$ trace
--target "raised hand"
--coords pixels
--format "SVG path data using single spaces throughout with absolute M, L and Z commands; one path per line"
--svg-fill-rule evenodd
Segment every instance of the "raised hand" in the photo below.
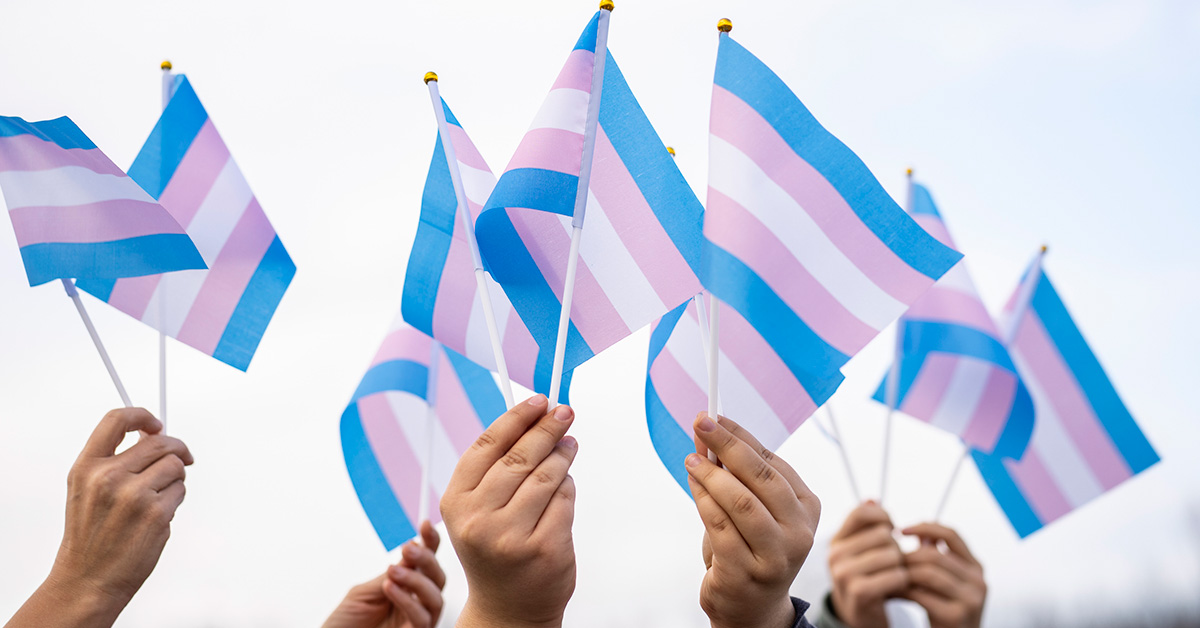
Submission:
M 885 628 L 889 625 L 884 606 L 887 599 L 900 595 L 908 587 L 909 579 L 903 554 L 892 534 L 893 525 L 887 513 L 877 504 L 869 500 L 853 510 L 831 542 L 829 565 L 833 583 L 832 594 L 833 610 L 842 623 L 851 628 Z
M 402 560 L 374 579 L 352 588 L 324 624 L 322 628 L 431 628 L 436 625 L 443 608 L 442 590 L 446 582 L 446 577 L 435 556 L 441 539 L 430 522 L 424 521 L 420 531 L 424 546 L 409 541 L 402 548 Z
M 987 590 L 982 567 L 963 540 L 954 530 L 935 523 L 924 523 L 902 530 L 903 534 L 920 538 L 922 546 L 904 557 L 910 577 L 910 586 L 900 595 L 921 605 L 927 612 L 932 628 L 979 628 Z

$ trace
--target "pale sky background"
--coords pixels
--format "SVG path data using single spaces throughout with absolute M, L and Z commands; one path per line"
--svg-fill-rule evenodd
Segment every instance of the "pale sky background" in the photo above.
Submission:
M 1200 212 L 1193 185 L 1200 168 L 1200 3 L 1143 0 L 882 3 L 845 0 L 746 2 L 624 0 L 614 12 L 609 46 L 660 135 L 679 150 L 678 163 L 697 191 L 705 189 L 708 110 L 719 17 L 734 19 L 733 36 L 778 72 L 824 124 L 857 152 L 898 199 L 906 166 L 931 188 L 989 306 L 999 307 L 1039 244 L 1051 245 L 1046 269 L 1164 463 L 1023 542 L 1018 540 L 972 467 L 961 476 L 943 520 L 959 529 L 987 567 L 989 626 L 1020 626 L 1051 613 L 1079 620 L 1200 604 L 1200 423 L 1196 406 L 1200 265 Z M 35 120 L 69 114 L 117 164 L 128 167 L 161 108 L 159 61 L 169 57 L 189 77 L 300 269 L 246 374 L 172 343 L 169 431 L 188 442 L 197 460 L 160 566 L 117 624 L 125 627 L 317 626 L 350 586 L 382 571 L 389 560 L 357 501 L 342 462 L 337 420 L 396 311 L 436 129 L 422 75 L 436 69 L 444 96 L 495 171 L 503 168 L 595 6 L 593 2 L 260 2 L 12 2 L 0 2 L 0 113 Z M 573 388 L 581 452 L 573 469 L 579 492 L 575 530 L 580 580 L 567 617 L 568 626 L 699 626 L 700 524 L 691 503 L 662 469 L 646 434 L 642 397 L 647 333 L 643 330 L 578 370 Z M 6 619 L 46 575 L 61 537 L 65 474 L 97 420 L 119 400 L 60 286 L 27 287 L 12 230 L 0 225 L 0 616 Z M 959 449 L 953 439 L 906 417 L 898 419 L 888 505 L 902 526 L 930 517 Z M 878 491 L 883 409 L 866 398 L 888 363 L 889 331 L 851 362 L 843 388 L 834 398 L 859 481 L 869 496 Z M 157 408 L 157 333 L 85 296 L 135 403 Z M 780 450 L 823 500 L 822 545 L 854 504 L 833 447 L 807 424 Z M 817 601 L 827 577 L 820 546 L 801 572 L 795 591 Z M 465 597 L 465 583 L 448 543 L 440 555 L 450 574 L 446 627 Z

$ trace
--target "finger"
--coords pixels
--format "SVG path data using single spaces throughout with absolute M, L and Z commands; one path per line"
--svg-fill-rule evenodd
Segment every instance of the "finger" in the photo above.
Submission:
M 920 564 L 918 565 L 909 565 L 908 570 L 912 586 L 918 586 L 938 594 L 949 599 L 957 599 L 961 584 L 946 571 L 931 564 Z
M 186 479 L 186 469 L 183 461 L 177 455 L 169 454 L 154 462 L 149 468 L 137 475 L 137 481 L 155 491 L 159 492 L 175 482 L 181 482 Z
M 864 529 L 885 524 L 889 532 L 893 527 L 892 521 L 886 511 L 872 500 L 868 500 L 857 507 L 850 513 L 840 529 L 833 539 L 849 538 Z
M 917 587 L 911 587 L 895 595 L 915 602 L 924 608 L 931 618 L 945 617 L 953 614 L 955 610 L 953 602 L 929 590 Z
M 905 556 L 905 563 L 910 566 L 925 565 L 931 565 L 947 571 L 955 577 L 964 581 L 971 581 L 978 567 L 969 563 L 964 559 L 954 555 L 944 553 L 935 546 L 931 545 L 924 545 Z
M 194 459 L 189 449 L 181 440 L 161 434 L 156 434 L 140 438 L 138 442 L 127 450 L 116 456 L 122 467 L 133 473 L 140 473 L 157 461 L 167 455 L 177 456 L 186 466 L 193 463 Z
M 718 423 L 739 439 L 745 442 L 765 460 L 781 473 L 786 481 L 792 486 L 803 502 L 812 493 L 800 476 L 788 463 L 765 447 L 747 430 L 735 421 L 723 416 L 719 416 Z
M 831 563 L 841 561 L 876 548 L 885 547 L 899 547 L 896 541 L 892 536 L 891 528 L 885 524 L 876 524 L 875 526 L 859 531 L 853 536 L 846 538 L 836 538 L 832 541 L 829 559 Z
M 432 553 L 436 553 L 440 543 L 440 535 L 432 523 L 427 519 L 420 525 L 420 535 L 424 544 Z
M 509 503 L 517 491 L 538 466 L 548 457 L 565 435 L 574 418 L 574 412 L 569 406 L 561 405 L 534 423 L 486 473 L 475 488 L 480 498 L 478 504 L 484 508 L 499 509 Z M 555 487 L 556 483 L 551 485 L 551 490 Z
M 565 532 L 569 534 L 573 524 L 576 489 L 573 478 L 568 474 L 558 488 L 539 520 L 530 538 L 552 538 Z
M 882 600 L 897 595 L 905 590 L 909 585 L 909 574 L 904 568 L 896 567 L 864 577 L 853 579 L 848 585 L 847 592 L 852 599 L 868 601 Z
M 902 531 L 904 535 L 917 536 L 923 540 L 943 541 L 953 553 L 973 564 L 979 563 L 970 551 L 967 545 L 956 531 L 936 523 L 923 523 L 906 528 Z
M 158 492 L 157 501 L 159 510 L 167 522 L 173 521 L 178 508 L 184 500 L 186 493 L 185 483 L 181 480 L 173 483 Z
M 763 504 L 769 515 L 777 521 L 794 520 L 801 516 L 801 507 L 796 490 L 775 467 L 766 461 L 759 453 L 760 448 L 756 449 L 710 418 L 705 413 L 694 422 L 694 432 L 699 440 L 716 453 L 728 471 Z
M 422 573 L 398 565 L 394 565 L 388 569 L 388 578 L 394 584 L 416 596 L 422 608 L 432 617 L 440 616 L 443 604 L 443 599 L 440 587 Z
M 837 563 L 831 567 L 831 574 L 835 578 L 852 578 L 871 575 L 880 572 L 905 567 L 904 557 L 898 546 L 893 547 L 880 547 Z
M 128 432 L 140 430 L 150 434 L 158 433 L 162 428 L 161 422 L 143 408 L 124 408 L 113 410 L 106 414 L 95 429 L 82 450 L 80 457 L 90 457 L 97 458 L 113 456 L 116 450 Z
M 757 497 L 727 470 L 696 454 L 690 454 L 685 461 L 698 510 L 712 539 L 714 552 L 720 554 L 747 549 L 752 553 L 771 549 L 762 547 L 763 541 L 779 537 L 780 525 Z
M 705 541 L 707 542 L 706 567 L 711 566 L 711 555 L 718 555 L 727 557 L 752 553 L 749 545 L 730 517 L 698 480 L 689 475 L 687 479 L 698 512 L 706 531 Z
M 442 568 L 436 559 L 433 551 L 414 542 L 404 544 L 401 551 L 403 559 L 401 565 L 409 569 L 418 571 L 427 577 L 440 589 L 444 588 L 446 581 L 446 577 Z
M 484 476 L 510 449 L 535 422 L 546 414 L 547 400 L 545 396 L 539 394 L 523 402 L 517 404 L 494 421 L 490 427 L 482 433 L 459 460 L 447 489 L 446 493 L 465 492 L 475 489 Z
M 388 577 L 383 584 L 383 593 L 407 618 L 412 628 L 432 628 L 432 617 L 429 611 L 425 609 L 414 595 L 398 585 Z
M 536 521 L 546 509 L 560 485 L 567 475 L 578 450 L 578 442 L 572 437 L 566 436 L 556 445 L 548 456 L 527 476 L 505 508 L 515 513 L 529 513 L 529 530 L 536 526 Z

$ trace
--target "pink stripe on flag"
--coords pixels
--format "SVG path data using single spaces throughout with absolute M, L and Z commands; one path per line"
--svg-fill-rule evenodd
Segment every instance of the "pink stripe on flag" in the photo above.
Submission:
M 915 380 L 905 395 L 899 409 L 903 412 L 928 423 L 936 413 L 943 400 L 958 363 L 958 358 L 948 354 L 937 352 L 932 352 L 927 355 Z
M 110 305 L 140 320 L 145 320 L 145 311 L 157 287 L 162 275 L 150 275 L 145 276 L 126 278 L 117 280 L 108 300 Z
M 177 339 L 207 354 L 212 355 L 249 283 L 275 238 L 276 233 L 256 199 L 252 199 L 240 218 L 207 274 L 177 335 Z
M 357 402 L 360 413 L 362 427 L 375 458 L 388 481 L 396 498 L 410 519 L 415 519 L 419 508 L 420 483 L 422 474 L 418 459 L 399 425 L 385 394 L 380 393 L 361 398 Z
M 685 277 L 695 277 L 693 272 L 653 212 L 625 164 L 621 160 L 603 129 L 598 126 L 590 189 L 626 249 L 662 301 L 667 305 L 681 303 L 700 290 L 699 280 L 681 281 Z
M 1103 429 L 1095 412 L 1034 311 L 1031 307 L 1027 312 L 1015 342 L 1015 346 L 1034 379 L 1048 396 L 1063 427 L 1101 485 L 1107 490 L 1132 476 L 1131 469 L 1116 449 L 1109 434 Z
M 706 232 L 712 232 L 714 242 L 742 260 L 751 268 L 824 340 L 846 355 L 853 355 L 877 335 L 878 331 L 857 318 L 848 310 L 807 270 L 775 235 L 751 212 L 727 196 L 710 187 L 708 194 L 708 206 Z
M 968 443 L 975 447 L 989 452 L 993 450 L 1007 422 L 1011 409 L 1017 385 L 1016 376 L 999 368 L 992 368 L 971 420 L 961 436 Z
M 991 316 L 977 296 L 969 295 L 954 289 L 947 288 L 934 284 L 904 315 L 905 320 L 926 320 L 958 324 L 978 329 L 998 339 L 999 333 Z
M 0 137 L 0 171 L 41 171 L 73 166 L 83 167 L 98 173 L 123 177 L 127 175 L 98 149 L 64 149 L 56 144 L 30 134 L 23 134 L 18 136 Z
M 471 141 L 463 128 L 453 124 L 448 124 L 450 140 L 454 148 L 456 159 L 463 164 L 476 169 L 490 172 L 490 169 L 482 156 Z
M 483 425 L 448 358 L 444 354 L 439 357 L 437 380 L 434 402 L 440 422 L 446 431 L 456 451 L 461 455 L 470 447 L 483 431 Z
M 590 93 L 594 68 L 594 52 L 586 50 L 578 49 L 572 51 L 556 79 L 552 89 L 573 89 Z
M 422 365 L 428 366 L 432 348 L 432 339 L 420 332 L 408 327 L 403 327 L 390 333 L 382 344 L 371 364 L 372 367 L 385 362 L 400 360 L 407 360 Z
M 459 239 L 452 239 L 438 286 L 432 319 L 433 335 L 446 345 L 465 349 L 469 322 L 476 297 L 476 283 L 472 281 L 474 269 L 467 244 Z M 455 221 L 456 228 L 462 222 Z
M 19 207 L 9 211 L 19 246 L 46 243 L 86 243 L 109 242 L 156 234 L 181 234 L 182 229 L 170 215 L 158 209 L 155 203 L 121 199 L 67 207 Z
M 719 322 L 720 350 L 754 387 L 774 412 L 789 434 L 793 432 L 818 408 L 811 397 L 772 348 L 746 320 L 734 309 L 722 302 Z M 767 447 L 778 447 L 779 443 Z
M 230 159 L 230 153 L 217 132 L 210 119 L 205 122 L 178 166 L 160 197 L 159 201 L 185 228 L 189 226 L 200 206 L 204 203 L 217 179 Z
M 660 400 L 685 434 L 693 436 L 692 423 L 698 413 L 707 407 L 707 392 L 697 385 L 668 348 L 664 348 L 655 360 L 650 369 L 650 376 Z
M 519 317 L 515 312 L 510 312 L 505 328 L 502 332 L 502 347 L 510 376 L 513 380 L 531 389 L 536 388 L 533 384 L 539 347 Z
M 1073 508 L 1045 466 L 1037 449 L 1032 446 L 1025 452 L 1020 462 L 1005 458 L 1001 462 L 1013 477 L 1034 512 L 1044 525 L 1070 512 Z
M 584 138 L 582 134 L 556 128 L 537 128 L 527 132 L 510 161 L 505 172 L 523 168 L 542 169 L 578 177 L 580 172 Z
M 954 243 L 944 222 L 939 218 L 929 214 L 919 214 L 912 217 L 917 224 L 928 233 L 944 245 L 953 249 L 957 248 Z
M 751 159 L 777 184 L 786 191 L 820 225 L 834 245 L 869 278 L 888 294 L 905 303 L 913 303 L 934 281 L 908 265 L 867 227 L 832 185 L 806 161 L 799 157 L 779 134 L 758 112 L 724 88 L 714 85 L 712 104 L 711 133 L 734 145 Z

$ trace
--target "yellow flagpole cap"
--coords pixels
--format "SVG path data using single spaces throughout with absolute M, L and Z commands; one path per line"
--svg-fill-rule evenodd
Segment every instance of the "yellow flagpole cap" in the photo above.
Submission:
M 611 12 L 614 10 L 615 6 L 613 0 L 602 0 L 599 5 L 599 9 L 604 10 Z
M 1041 248 L 1041 253 L 1044 254 L 1048 252 L 1048 246 L 1046 245 L 1042 245 Z
M 912 168 L 908 168 L 906 171 L 906 175 L 909 177 L 912 177 L 913 173 L 913 169 Z
M 424 76 L 424 82 L 427 84 L 432 81 L 438 81 L 438 76 L 435 72 L 429 71 Z
M 720 32 L 727 33 L 731 31 L 733 27 L 732 21 L 726 18 L 721 18 L 718 22 L 717 28 Z
M 676 151 L 673 147 L 667 146 L 666 149 L 670 155 L 674 157 L 676 155 Z
M 169 71 L 173 69 L 172 63 L 168 60 L 164 60 L 160 65 L 161 69 L 165 71 Z

